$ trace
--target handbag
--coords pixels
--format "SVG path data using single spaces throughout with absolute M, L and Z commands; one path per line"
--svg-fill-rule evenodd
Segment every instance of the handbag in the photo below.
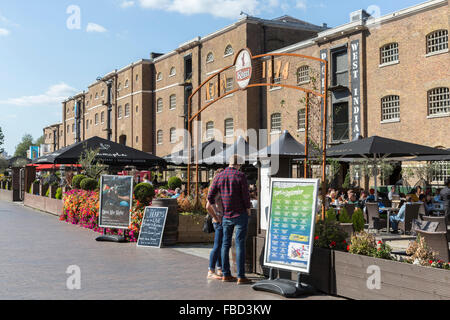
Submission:
M 204 225 L 203 223 L 202 231 L 209 234 L 215 232 L 215 230 L 212 221 L 212 217 L 208 214 L 207 214 L 204 219 Z

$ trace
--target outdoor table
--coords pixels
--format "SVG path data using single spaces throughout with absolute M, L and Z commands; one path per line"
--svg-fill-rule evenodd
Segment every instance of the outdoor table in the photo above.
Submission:
M 390 230 L 390 214 L 394 212 L 398 213 L 397 212 L 401 209 L 400 208 L 386 207 L 382 207 L 384 208 L 379 208 L 380 210 L 388 212 L 387 213 L 387 230 L 388 234 Z

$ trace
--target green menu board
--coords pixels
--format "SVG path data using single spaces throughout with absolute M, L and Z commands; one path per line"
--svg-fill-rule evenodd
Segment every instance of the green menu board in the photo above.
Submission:
M 269 227 L 266 234 L 266 240 L 264 264 L 266 266 L 273 267 L 306 273 L 309 273 L 310 262 L 314 241 L 314 228 L 317 209 L 317 197 L 318 193 L 319 179 L 303 179 L 273 178 L 271 181 L 271 191 L 269 213 Z

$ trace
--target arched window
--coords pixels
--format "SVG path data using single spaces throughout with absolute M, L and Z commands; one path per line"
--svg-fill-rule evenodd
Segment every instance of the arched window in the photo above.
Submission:
M 163 78 L 162 74 L 160 71 L 157 75 L 157 77 L 156 81 L 161 81 Z
M 298 110 L 298 130 L 305 130 L 306 128 L 306 109 L 304 108 Z
M 442 51 L 448 49 L 448 30 L 443 29 L 441 30 L 437 30 L 432 32 L 426 36 L 427 48 L 427 53 L 430 53 Z
M 105 93 L 103 89 L 101 92 L 101 97 L 104 97 L 104 93 Z
M 162 130 L 158 130 L 157 133 L 157 144 L 162 144 L 163 142 L 163 132 Z
M 139 109 L 138 105 L 137 104 L 135 110 L 136 108 L 136 114 L 137 114 Z
M 129 80 L 127 79 L 125 82 L 125 88 L 128 88 L 129 84 Z
M 225 132 L 225 136 L 228 137 L 233 136 L 234 134 L 234 122 L 232 118 L 229 118 L 224 121 Z
M 381 109 L 382 121 L 391 120 L 399 120 L 400 118 L 400 101 L 399 96 L 395 95 L 391 95 L 389 96 L 383 97 L 381 100 Z
M 101 115 L 101 123 L 103 124 L 105 121 L 105 114 L 102 110 Z
M 176 109 L 176 95 L 174 94 L 170 96 L 170 107 L 169 105 L 170 110 Z
M 297 70 L 297 83 L 299 84 L 308 83 L 310 80 L 309 66 L 305 65 L 300 67 Z
M 162 112 L 163 108 L 163 102 L 162 98 L 159 98 L 157 101 L 157 108 L 156 112 L 158 113 Z
M 130 115 L 130 106 L 131 105 L 127 104 L 125 106 L 125 117 L 129 117 Z
M 171 77 L 176 75 L 176 71 L 175 67 L 172 67 L 170 70 L 169 76 Z
M 209 52 L 207 55 L 206 59 L 206 63 L 210 63 L 214 61 L 214 56 L 212 52 Z
M 281 132 L 281 113 L 275 113 L 271 115 L 271 132 Z
M 448 87 L 441 87 L 439 88 L 435 88 L 428 91 L 428 115 L 449 114 L 450 112 L 450 95 Z
M 212 121 L 210 121 L 206 123 L 206 138 L 207 140 L 215 138 L 214 137 L 214 122 Z
M 98 91 L 95 95 L 95 99 L 98 99 L 99 98 Z
M 226 46 L 224 54 L 224 56 L 228 56 L 233 54 L 234 52 L 234 51 L 231 45 L 227 45 L 229 46 Z
M 385 64 L 399 61 L 399 52 L 398 43 L 390 43 L 385 45 L 380 48 L 380 64 Z
M 120 106 L 118 107 L 118 111 L 117 115 L 118 119 L 121 119 L 123 114 L 123 110 L 122 106 Z
M 176 141 L 176 128 L 172 127 L 170 130 L 170 143 L 175 143 Z
M 95 115 L 95 125 L 98 125 L 99 121 L 99 116 L 97 112 Z

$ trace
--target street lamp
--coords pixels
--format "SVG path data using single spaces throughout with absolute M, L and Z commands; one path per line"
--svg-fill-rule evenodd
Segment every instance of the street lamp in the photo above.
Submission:
M 107 109 L 107 129 L 106 127 L 107 135 L 107 140 L 111 141 L 112 137 L 111 120 L 112 106 L 111 102 L 112 84 L 113 83 L 112 79 L 107 79 L 107 80 L 101 77 L 97 77 L 97 81 L 101 81 L 105 83 L 107 86 L 107 103 L 106 101 Z

